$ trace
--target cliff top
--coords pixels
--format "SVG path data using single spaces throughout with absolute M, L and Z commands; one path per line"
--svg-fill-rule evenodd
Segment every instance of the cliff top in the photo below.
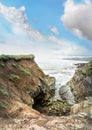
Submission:
M 16 61 L 23 60 L 30 60 L 34 59 L 34 55 L 30 54 L 28 55 L 0 55 L 0 61 L 7 61 L 12 59 Z

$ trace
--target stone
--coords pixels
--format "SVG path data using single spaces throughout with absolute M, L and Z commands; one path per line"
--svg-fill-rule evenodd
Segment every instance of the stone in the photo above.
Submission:
M 55 79 L 56 78 L 45 75 L 44 73 L 39 67 L 36 63 L 33 55 L 23 55 L 19 56 L 9 55 L 1 55 L 0 58 L 0 116 L 2 117 L 9 116 L 13 116 L 13 118 L 15 114 L 15 117 L 19 115 L 19 112 L 20 114 L 22 110 L 22 106 L 26 104 L 29 108 L 30 110 L 34 107 L 32 106 L 37 103 L 37 101 L 43 102 L 47 101 L 48 98 L 51 99 L 55 93 Z
M 71 91 L 70 87 L 68 85 L 64 85 L 60 87 L 59 91 L 60 97 L 64 100 L 66 100 L 69 105 L 74 105 L 75 103 L 75 101 L 73 93 Z
M 76 102 L 80 102 L 81 100 L 85 100 L 86 97 L 91 96 L 92 96 L 92 62 L 90 62 L 88 63 L 83 66 L 77 68 L 74 75 L 71 80 L 66 84 L 71 88 L 72 92 L 74 95 Z

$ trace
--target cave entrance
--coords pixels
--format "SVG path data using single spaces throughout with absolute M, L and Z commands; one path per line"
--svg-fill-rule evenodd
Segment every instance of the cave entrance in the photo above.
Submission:
M 41 113 L 46 114 L 44 115 L 54 116 L 58 116 L 65 115 L 63 116 L 69 115 L 70 111 L 70 106 L 65 102 L 67 101 L 56 100 L 58 101 L 52 101 L 54 100 L 49 97 L 49 92 L 48 94 L 44 94 L 43 92 L 41 93 L 34 98 L 34 100 L 33 109 L 34 109 L 40 112 Z
M 42 91 L 41 93 L 37 95 L 34 99 L 33 109 L 34 109 L 40 112 L 40 113 L 47 114 L 46 110 L 45 109 L 47 100 L 46 102 L 45 98 L 46 96 Z

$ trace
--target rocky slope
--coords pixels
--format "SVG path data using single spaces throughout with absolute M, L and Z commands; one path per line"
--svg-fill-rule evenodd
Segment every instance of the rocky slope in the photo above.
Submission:
M 30 115 L 30 112 L 27 111 L 28 115 L 27 115 L 23 118 L 7 119 L 9 120 L 5 119 L 0 119 L 0 129 L 3 130 L 92 130 L 92 118 L 91 118 L 85 113 L 80 113 L 78 114 L 65 117 L 65 116 L 58 117 L 44 116 L 41 114 L 38 115 L 38 114 L 32 111 L 31 112 L 35 113 L 34 115 Z

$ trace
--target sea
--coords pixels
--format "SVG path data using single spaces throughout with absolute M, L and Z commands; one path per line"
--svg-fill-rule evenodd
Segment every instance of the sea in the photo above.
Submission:
M 56 88 L 55 95 L 54 99 L 58 100 L 62 99 L 61 98 L 59 94 L 59 91 L 60 87 L 66 84 L 73 76 L 75 72 L 75 70 L 77 66 L 76 64 L 85 63 L 89 62 L 85 60 L 84 61 L 82 60 L 71 60 L 60 58 L 38 58 L 36 61 L 37 63 L 44 72 L 45 74 L 55 77 L 56 81 L 55 88 Z

